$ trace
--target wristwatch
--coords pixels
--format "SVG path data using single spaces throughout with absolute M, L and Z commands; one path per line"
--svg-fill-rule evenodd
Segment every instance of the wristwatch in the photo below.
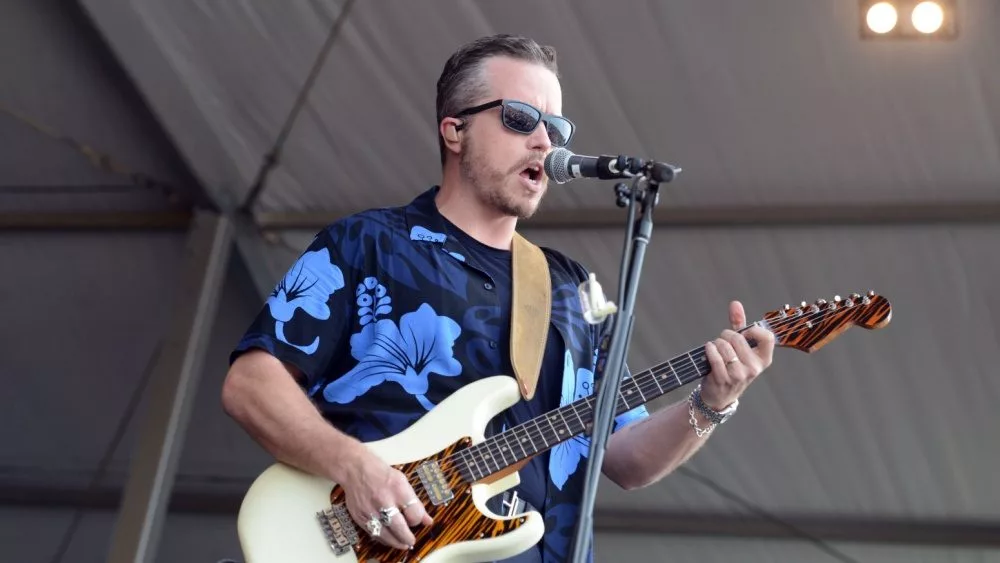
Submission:
M 738 399 L 721 411 L 717 411 L 707 405 L 703 400 L 701 396 L 701 387 L 700 384 L 693 394 L 695 407 L 711 422 L 715 424 L 721 424 L 727 421 L 736 412 L 739 402 Z

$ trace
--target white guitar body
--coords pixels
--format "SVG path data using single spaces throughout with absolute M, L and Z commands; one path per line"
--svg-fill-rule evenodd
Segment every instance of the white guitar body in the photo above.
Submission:
M 353 550 L 336 556 L 316 514 L 331 507 L 330 495 L 335 483 L 279 463 L 270 467 L 254 481 L 244 499 L 238 516 L 238 533 L 244 556 L 248 563 L 353 563 L 359 560 Z M 406 430 L 391 438 L 366 444 L 370 449 L 390 465 L 403 465 L 431 457 L 468 436 L 475 444 L 484 440 L 484 431 L 490 419 L 520 400 L 517 384 L 512 377 L 497 376 L 484 379 L 461 388 Z M 543 518 L 536 512 L 530 512 L 507 519 L 488 510 L 484 503 L 490 498 L 519 484 L 519 475 L 515 472 L 490 484 L 474 484 L 471 488 L 472 501 L 482 516 L 498 521 L 517 520 L 522 524 L 502 535 L 461 541 L 437 546 L 426 546 L 417 552 L 394 551 L 394 556 L 380 561 L 419 561 L 423 563 L 491 561 L 513 556 L 525 551 L 538 542 L 544 533 Z M 369 539 L 359 525 L 358 532 L 362 539 Z

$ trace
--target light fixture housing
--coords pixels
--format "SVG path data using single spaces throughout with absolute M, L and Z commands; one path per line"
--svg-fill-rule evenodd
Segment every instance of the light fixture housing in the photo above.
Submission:
M 859 0 L 858 18 L 861 39 L 868 40 L 952 40 L 958 37 L 957 0 Z M 878 4 L 887 4 L 896 9 L 896 23 L 886 31 L 873 29 L 869 24 L 869 11 Z M 914 21 L 914 10 L 927 15 L 936 12 L 930 4 L 935 4 L 940 8 L 941 24 L 935 31 L 928 33 L 918 28 Z M 879 6 L 875 12 L 888 12 L 884 6 Z M 925 5 L 918 9 L 921 4 Z

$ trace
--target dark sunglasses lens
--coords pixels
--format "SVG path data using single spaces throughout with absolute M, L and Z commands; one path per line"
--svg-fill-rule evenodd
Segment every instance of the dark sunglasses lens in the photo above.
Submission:
M 538 111 L 528 105 L 516 102 L 511 102 L 504 106 L 502 114 L 504 125 L 515 131 L 526 134 L 533 132 L 541 116 Z
M 550 141 L 553 146 L 562 147 L 567 145 L 573 132 L 573 127 L 570 121 L 557 117 L 546 118 L 546 128 Z

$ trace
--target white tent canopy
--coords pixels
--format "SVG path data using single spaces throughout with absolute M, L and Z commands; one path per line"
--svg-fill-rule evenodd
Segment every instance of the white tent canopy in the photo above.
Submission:
M 786 304 L 874 289 L 893 301 L 893 323 L 878 332 L 853 329 L 814 355 L 779 349 L 773 368 L 749 390 L 739 412 L 685 468 L 642 492 L 625 493 L 606 482 L 598 502 L 597 560 L 830 561 L 838 553 L 857 561 L 1000 561 L 1000 494 L 992 485 L 1000 462 L 997 370 L 1000 255 L 1000 72 L 1000 5 L 988 0 L 959 2 L 959 37 L 953 41 L 860 41 L 857 2 L 840 0 L 721 2 L 463 1 L 352 3 L 332 44 L 325 43 L 344 2 L 142 2 L 85 0 L 71 10 L 52 0 L 17 0 L 0 6 L 0 46 L 7 55 L 0 71 L 0 233 L 6 325 L 0 368 L 5 380 L 0 468 L 0 541 L 22 561 L 49 561 L 69 536 L 63 561 L 104 561 L 142 420 L 160 397 L 147 376 L 170 359 L 171 324 L 196 297 L 178 288 L 192 262 L 185 245 L 192 209 L 232 220 L 239 249 L 222 265 L 225 275 L 187 430 L 157 561 L 208 561 L 238 556 L 234 510 L 244 489 L 270 460 L 220 409 L 218 392 L 232 346 L 261 304 L 261 297 L 325 222 L 361 209 L 405 203 L 439 179 L 433 88 L 446 56 L 466 40 L 496 32 L 522 33 L 558 48 L 565 112 L 580 128 L 572 150 L 584 154 L 621 153 L 672 162 L 685 170 L 662 190 L 658 224 L 646 260 L 630 364 L 635 371 L 697 346 L 724 328 L 728 299 L 742 299 L 751 318 Z M 551 189 L 538 218 L 525 225 L 526 235 L 592 266 L 606 288 L 614 289 L 624 229 L 609 183 L 578 181 Z M 250 196 L 287 123 L 287 135 L 256 196 Z M 318 73 L 294 120 L 288 120 L 314 66 Z M 681 391 L 655 403 L 655 409 L 684 396 Z

